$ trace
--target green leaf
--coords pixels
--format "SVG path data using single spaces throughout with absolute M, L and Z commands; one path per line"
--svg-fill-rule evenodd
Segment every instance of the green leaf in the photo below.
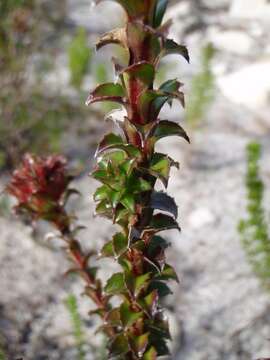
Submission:
M 111 218 L 112 214 L 112 209 L 110 204 L 105 200 L 102 200 L 96 207 L 96 211 L 95 211 L 97 215 L 103 216 L 107 218 Z
M 159 153 L 155 153 L 152 158 L 151 161 L 149 171 L 152 175 L 160 179 L 163 183 L 166 188 L 168 185 L 169 173 L 170 175 L 171 162 L 169 157 L 163 154 Z
M 189 63 L 190 59 L 187 47 L 186 46 L 177 44 L 174 40 L 168 39 L 165 42 L 164 47 L 162 51 L 162 55 L 161 56 L 163 57 L 167 55 L 174 54 L 178 54 L 184 57 Z
M 104 200 L 108 198 L 108 194 L 110 191 L 110 190 L 106 185 L 102 185 L 104 186 L 99 187 L 94 194 L 94 200 L 98 202 Z
M 104 46 L 108 44 L 117 44 L 123 47 L 126 47 L 126 32 L 125 28 L 116 28 L 111 31 L 104 34 L 100 37 L 96 45 L 96 49 L 97 51 Z
M 113 275 L 112 276 L 109 280 L 108 280 L 104 290 L 105 290 L 106 293 L 112 295 L 116 295 L 126 291 L 126 287 L 124 279 L 124 274 L 122 273 L 117 273 Z
M 111 241 L 107 243 L 106 243 L 101 250 L 100 255 L 102 257 L 114 257 L 114 255 L 113 242 Z
M 141 118 L 143 119 L 147 119 L 147 123 L 149 123 L 155 121 L 163 105 L 167 102 L 170 97 L 168 94 L 154 90 L 147 90 L 142 93 L 139 97 L 138 102 L 138 106 L 140 110 Z
M 136 204 L 135 199 L 133 194 L 126 193 L 121 199 L 121 203 L 131 214 L 135 213 L 135 206 Z
M 157 352 L 154 347 L 152 347 L 144 354 L 143 359 L 144 360 L 156 360 L 157 358 Z
M 143 313 L 141 312 L 135 312 L 131 309 L 129 304 L 125 302 L 120 306 L 120 316 L 123 327 L 126 328 L 131 327 L 138 319 L 142 317 Z
M 183 128 L 178 124 L 170 121 L 164 120 L 159 122 L 152 128 L 152 129 L 149 135 L 149 138 L 155 138 L 155 142 L 156 141 L 165 137 L 172 136 L 178 136 L 184 138 L 187 142 L 191 142 L 187 134 Z
M 148 295 L 143 299 L 143 305 L 146 309 L 148 313 L 152 316 L 153 316 L 156 314 L 158 307 L 158 302 L 159 298 L 158 294 L 158 290 L 155 289 Z
M 168 0 L 157 0 L 155 9 L 154 13 L 153 22 L 153 27 L 156 28 L 160 26 L 162 22 L 168 4 Z
M 161 273 L 158 277 L 159 280 L 170 280 L 170 279 L 174 280 L 178 283 L 179 283 L 179 279 L 173 267 L 168 264 L 165 264 L 165 266 Z
M 126 272 L 125 277 L 126 284 L 131 293 L 136 297 L 138 297 L 142 290 L 144 290 L 149 284 L 151 277 L 151 273 L 147 273 L 136 277 L 132 274 L 127 273 Z
M 150 183 L 142 178 L 139 178 L 131 177 L 128 182 L 128 188 L 134 193 L 139 193 L 148 191 L 152 190 L 152 187 Z
M 170 216 L 163 214 L 157 214 L 153 216 L 149 226 L 149 228 L 152 228 L 155 232 L 172 229 L 176 229 L 180 231 L 179 225 L 178 224 L 175 220 L 175 219 Z
M 129 350 L 129 346 L 128 341 L 124 334 L 119 334 L 113 339 L 109 346 L 109 353 L 110 357 L 121 356 L 125 355 Z
M 96 154 L 98 154 L 104 151 L 109 148 L 111 148 L 114 146 L 123 144 L 123 140 L 121 136 L 113 133 L 106 134 L 99 144 Z
M 139 358 L 142 358 L 142 356 L 145 352 L 146 349 L 148 345 L 149 334 L 148 332 L 140 336 L 135 337 L 131 337 L 131 343 L 133 351 L 137 354 Z
M 174 217 L 175 218 L 177 218 L 178 214 L 178 209 L 174 199 L 163 192 L 158 192 L 154 191 L 151 196 L 150 207 L 154 209 L 157 209 L 171 213 Z
M 116 256 L 120 256 L 127 250 L 128 242 L 128 238 L 123 233 L 119 232 L 120 233 L 115 234 L 112 241 L 113 241 L 113 244 L 114 252 Z
M 110 101 L 117 102 L 123 104 L 124 102 L 123 98 L 125 94 L 123 87 L 119 84 L 110 83 L 106 83 L 104 84 L 98 85 L 90 94 L 86 101 L 86 105 L 89 105 L 96 102 L 105 101 Z
M 178 91 L 181 86 L 183 86 L 182 82 L 181 84 L 177 79 L 171 79 L 173 80 L 168 80 L 163 83 L 159 88 L 160 91 L 168 92 L 169 93 Z

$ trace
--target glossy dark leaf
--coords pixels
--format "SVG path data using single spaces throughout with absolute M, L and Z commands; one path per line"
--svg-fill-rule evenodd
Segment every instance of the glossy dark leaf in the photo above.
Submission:
M 89 96 L 86 101 L 86 105 L 89 105 L 96 102 L 105 101 L 110 101 L 117 102 L 123 104 L 124 102 L 123 98 L 125 94 L 123 87 L 119 84 L 110 83 L 106 83 L 101 85 L 97 86 L 95 90 L 91 92 Z
M 172 136 L 178 136 L 184 138 L 187 142 L 191 142 L 187 134 L 183 128 L 178 124 L 174 122 L 165 120 L 162 121 L 158 122 L 152 129 L 149 135 L 149 139 L 150 138 L 152 137 L 156 139 L 156 141 L 165 137 Z
M 113 275 L 112 276 L 108 281 L 105 287 L 105 291 L 107 294 L 114 295 L 121 294 L 119 293 L 125 292 L 126 288 L 124 277 L 123 273 L 117 273 Z
M 180 228 L 176 220 L 170 216 L 163 214 L 157 214 L 155 215 L 154 215 L 150 223 L 149 228 L 148 230 L 153 233 L 155 233 L 161 231 L 173 229 L 176 229 L 180 231 Z
M 159 236 L 153 236 L 149 244 L 148 248 L 148 252 L 151 257 L 152 257 L 158 252 L 160 252 L 160 250 L 164 250 L 170 246 L 170 245 L 166 240 Z
M 184 57 L 189 63 L 190 59 L 187 47 L 186 46 L 177 44 L 174 40 L 168 39 L 165 42 L 162 56 L 164 56 L 172 54 L 178 54 Z
M 178 215 L 178 209 L 174 199 L 163 192 L 159 192 L 153 191 L 155 192 L 152 192 L 150 205 L 153 209 L 157 209 L 171 213 L 176 219 Z
M 160 26 L 162 22 L 166 9 L 168 4 L 168 0 L 157 0 L 155 9 L 154 13 L 153 22 L 153 27 L 156 28 Z
M 156 290 L 158 292 L 158 296 L 161 297 L 165 297 L 171 294 L 172 294 L 172 292 L 166 283 L 165 283 L 161 281 L 152 281 L 149 287 L 149 290 Z

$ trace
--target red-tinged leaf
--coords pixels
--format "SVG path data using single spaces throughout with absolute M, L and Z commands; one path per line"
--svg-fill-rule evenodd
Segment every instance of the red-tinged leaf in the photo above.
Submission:
M 94 301 L 92 302 L 98 303 L 96 304 L 100 303 L 100 299 L 95 288 L 90 287 L 92 286 L 87 286 L 85 289 L 84 294 L 89 297 Z
M 120 84 L 110 83 L 106 83 L 100 85 L 96 87 L 94 91 L 92 91 L 86 101 L 86 105 L 89 105 L 96 102 L 105 101 L 111 101 L 123 104 L 124 103 L 124 99 L 125 93 L 123 88 Z
M 136 63 L 134 64 L 125 69 L 124 70 L 122 74 L 123 74 L 125 81 L 128 80 L 128 81 L 135 80 L 139 80 L 141 84 L 140 89 L 141 92 L 143 88 L 146 88 L 153 84 L 154 79 L 155 75 L 155 69 L 153 65 L 145 61 L 140 61 L 142 62 Z
M 158 192 L 154 191 L 151 196 L 150 207 L 154 209 L 157 209 L 171 213 L 174 217 L 175 218 L 177 218 L 178 214 L 178 209 L 174 199 L 163 192 Z
M 109 345 L 109 355 L 110 359 L 112 357 L 122 356 L 123 359 L 124 357 L 124 355 L 130 350 L 128 341 L 124 334 L 119 334 L 113 339 Z
M 143 313 L 141 312 L 135 312 L 133 311 L 128 303 L 124 302 L 120 307 L 120 316 L 122 324 L 124 328 L 128 328 L 132 326 L 137 320 L 143 316 Z
M 142 146 L 142 139 L 140 134 L 138 130 L 135 126 L 135 125 L 130 122 L 126 116 L 122 125 L 122 128 L 126 137 L 126 140 L 130 143 L 137 147 L 141 148 Z
M 126 32 L 125 28 L 116 28 L 111 31 L 106 33 L 101 36 L 96 45 L 96 50 L 98 50 L 104 46 L 108 44 L 117 44 L 123 47 L 126 47 Z
M 128 240 L 127 236 L 120 232 L 116 234 L 115 234 L 113 238 L 113 244 L 114 252 L 116 256 L 120 256 L 127 250 L 128 244 Z
M 179 279 L 178 276 L 175 271 L 173 267 L 168 264 L 165 264 L 164 268 L 161 273 L 158 277 L 159 280 L 174 280 L 178 283 L 179 283 Z
M 121 293 L 126 291 L 126 285 L 124 279 L 124 274 L 122 273 L 117 273 L 113 275 L 112 276 L 108 281 L 105 287 L 105 292 L 110 295 L 118 295 Z
M 109 148 L 113 148 L 111 147 L 123 144 L 123 140 L 121 136 L 113 133 L 108 133 L 110 134 L 105 135 L 101 142 L 99 144 L 96 154 L 98 154 L 108 149 Z
M 143 359 L 144 360 L 156 360 L 157 358 L 157 352 L 154 347 L 152 347 L 144 354 Z
M 113 326 L 121 326 L 120 310 L 119 308 L 114 308 L 106 314 L 105 318 L 105 322 L 106 322 Z
M 168 0 L 157 0 L 154 12 L 153 21 L 153 26 L 154 28 L 158 28 L 161 24 L 168 4 Z
M 154 138 L 155 142 L 165 137 L 172 136 L 178 136 L 183 138 L 188 142 L 190 143 L 190 140 L 187 134 L 183 128 L 178 124 L 174 122 L 165 120 L 163 120 L 159 122 L 151 129 L 151 131 L 149 134 L 149 139 Z
M 132 349 L 135 354 L 136 355 L 140 358 L 142 358 L 143 354 L 144 354 L 146 349 L 148 345 L 149 337 L 149 333 L 146 333 L 140 336 L 132 337 L 130 339 Z
M 141 22 L 137 21 L 127 23 L 127 39 L 128 47 L 131 51 L 132 59 L 134 59 L 134 63 L 138 62 L 142 59 L 151 63 L 154 63 L 159 54 L 161 50 L 161 46 L 159 36 L 152 31 L 146 26 Z M 144 44 L 144 46 L 141 45 Z
M 178 54 L 184 57 L 188 63 L 190 60 L 189 53 L 187 48 L 186 46 L 177 44 L 174 40 L 168 39 L 165 42 L 161 57 L 172 54 Z

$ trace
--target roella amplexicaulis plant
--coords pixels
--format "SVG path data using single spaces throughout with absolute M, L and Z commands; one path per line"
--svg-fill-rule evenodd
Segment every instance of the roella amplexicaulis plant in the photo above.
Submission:
M 169 280 L 179 281 L 175 271 L 166 261 L 165 253 L 168 243 L 160 236 L 160 232 L 171 229 L 180 229 L 177 222 L 178 210 L 175 200 L 166 193 L 171 167 L 179 164 L 166 154 L 155 152 L 155 145 L 160 139 L 170 136 L 178 136 L 190 142 L 188 136 L 182 127 L 177 123 L 160 118 L 160 111 L 167 102 L 170 106 L 175 98 L 184 106 L 184 95 L 180 88 L 184 85 L 175 79 L 166 81 L 157 89 L 154 85 L 155 75 L 162 57 L 171 54 L 179 54 L 189 61 L 187 48 L 167 38 L 171 21 L 162 23 L 168 0 L 115 0 L 125 11 L 127 19 L 124 28 L 118 28 L 102 36 L 95 47 L 99 49 L 108 44 L 117 44 L 124 48 L 128 55 L 128 64 L 123 66 L 113 59 L 117 82 L 98 85 L 90 94 L 86 101 L 87 105 L 104 101 L 117 102 L 121 108 L 108 116 L 113 117 L 119 128 L 118 133 L 108 133 L 101 141 L 96 152 L 97 164 L 91 176 L 102 183 L 95 193 L 93 199 L 97 202 L 96 213 L 111 220 L 118 227 L 117 231 L 100 251 L 100 256 L 110 258 L 119 264 L 119 271 L 111 276 L 104 286 L 97 276 L 97 268 L 89 265 L 93 252 L 85 253 L 76 237 L 79 228 L 65 208 L 68 198 L 74 191 L 69 188 L 70 179 L 66 174 L 65 163 L 62 157 L 38 158 L 30 155 L 26 156 L 22 165 L 14 174 L 6 190 L 18 199 L 17 210 L 27 212 L 34 220 L 45 219 L 57 228 L 66 244 L 68 254 L 75 265 L 70 271 L 80 274 L 85 282 L 85 294 L 89 296 L 96 305 L 96 309 L 90 312 L 101 317 L 102 325 L 99 330 L 107 334 L 108 344 L 108 359 L 136 359 L 153 360 L 169 353 L 167 342 L 170 338 L 168 321 L 161 305 L 162 298 L 171 293 L 167 284 Z M 155 191 L 157 180 L 162 182 L 165 191 Z M 118 297 L 118 303 L 111 300 Z

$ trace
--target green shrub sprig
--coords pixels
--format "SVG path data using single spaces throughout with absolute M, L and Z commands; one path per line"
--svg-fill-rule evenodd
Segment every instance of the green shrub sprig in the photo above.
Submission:
M 106 134 L 99 144 L 96 152 L 97 164 L 91 176 L 102 184 L 94 194 L 97 215 L 110 219 L 119 229 L 101 249 L 101 256 L 110 258 L 119 264 L 119 271 L 111 276 L 104 285 L 98 277 L 98 268 L 90 264 L 94 252 L 85 252 L 77 238 L 78 227 L 66 209 L 67 200 L 74 191 L 69 186 L 71 179 L 67 174 L 64 159 L 60 156 L 42 157 L 26 156 L 21 167 L 15 172 L 7 188 L 8 192 L 18 199 L 16 211 L 29 214 L 32 220 L 45 219 L 58 229 L 65 244 L 67 252 L 74 265 L 68 273 L 80 274 L 85 282 L 85 294 L 92 300 L 96 307 L 91 313 L 99 316 L 103 322 L 99 330 L 106 334 L 108 339 L 108 358 L 154 360 L 160 356 L 168 355 L 169 351 L 167 343 L 170 338 L 169 324 L 160 301 L 171 292 L 167 282 L 170 280 L 178 281 L 177 274 L 171 265 L 167 263 L 165 254 L 168 243 L 160 236 L 160 232 L 172 229 L 180 230 L 177 220 L 178 210 L 175 200 L 164 191 L 156 191 L 156 185 L 159 180 L 167 190 L 171 167 L 179 167 L 178 163 L 164 153 L 157 152 L 155 148 L 158 141 L 169 136 L 178 136 L 189 142 L 189 136 L 179 124 L 160 117 L 161 110 L 167 102 L 170 106 L 175 99 L 184 107 L 183 84 L 175 79 L 165 81 L 158 89 L 154 85 L 157 69 L 162 58 L 170 54 L 178 54 L 189 61 L 188 49 L 167 38 L 170 21 L 162 23 L 168 0 L 116 0 L 125 10 L 127 21 L 123 28 L 115 29 L 103 35 L 95 46 L 99 49 L 108 44 L 118 44 L 126 50 L 129 60 L 126 66 L 120 65 L 113 59 L 118 82 L 100 84 L 92 91 L 86 101 L 87 105 L 105 101 L 114 102 L 120 106 L 124 115 L 121 119 L 115 114 L 120 132 Z M 112 299 L 116 297 L 119 301 L 117 306 Z
M 264 195 L 264 184 L 260 176 L 260 170 L 259 163 L 261 156 L 261 145 L 255 142 L 250 142 L 247 147 L 247 172 L 246 176 L 247 198 L 247 208 L 248 218 L 245 220 L 241 220 L 239 224 L 239 231 L 241 235 L 241 241 L 254 271 L 267 287 L 269 287 L 270 271 L 270 242 L 266 217 L 263 205 Z

